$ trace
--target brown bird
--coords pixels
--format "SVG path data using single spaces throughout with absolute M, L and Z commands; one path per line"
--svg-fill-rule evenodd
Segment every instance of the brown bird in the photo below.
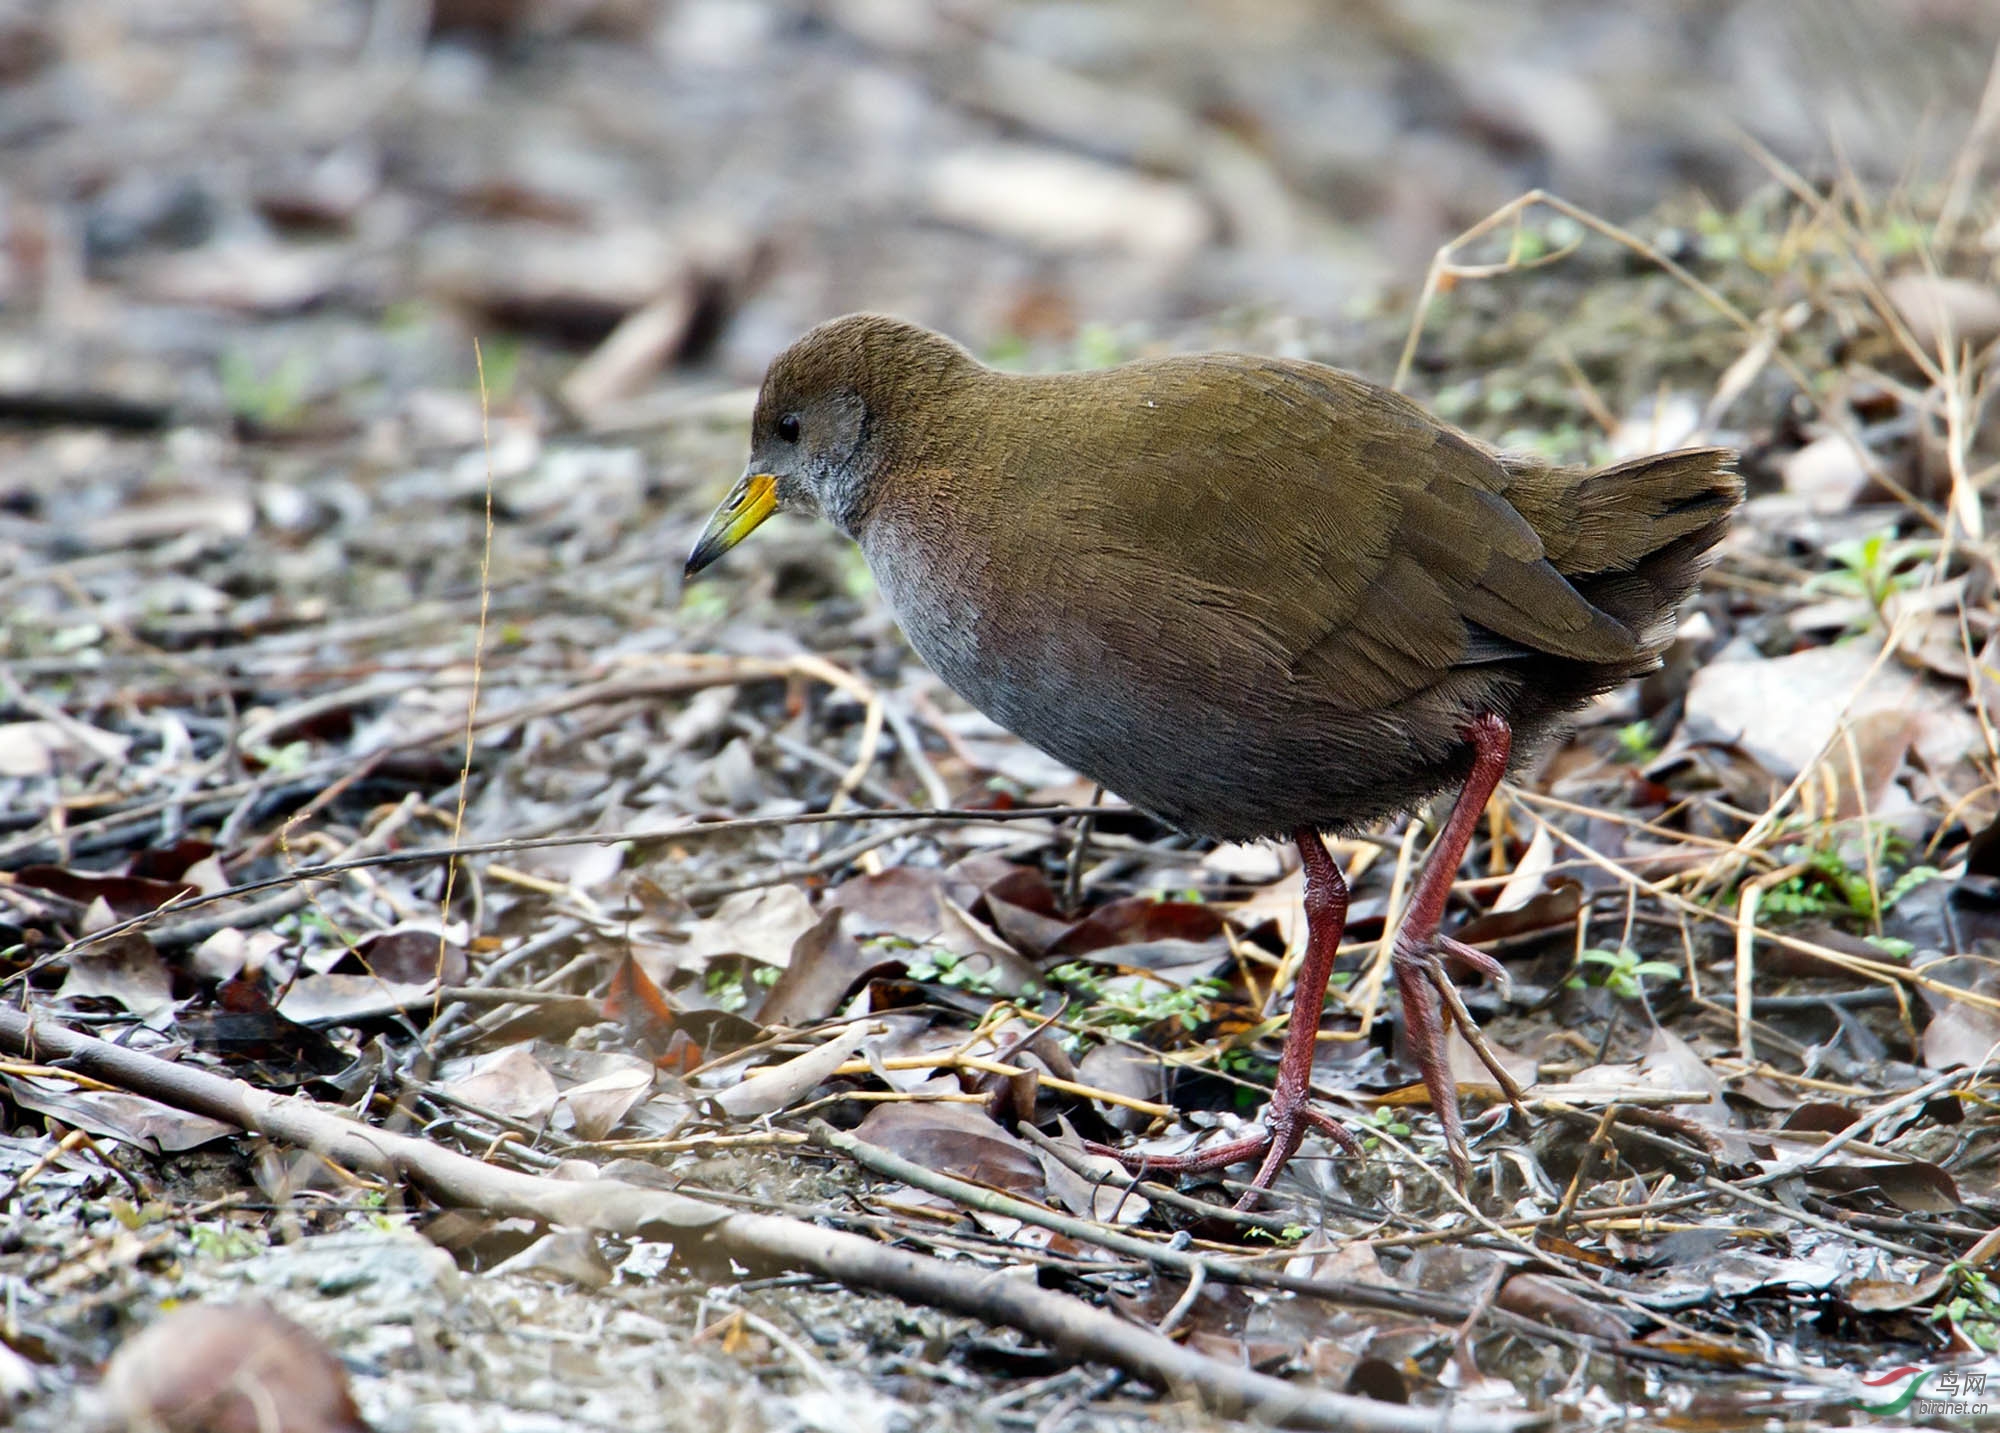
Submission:
M 1345 916 L 1348 889 L 1318 833 L 1354 829 L 1458 787 L 1457 803 L 1429 853 L 1394 943 L 1393 963 L 1410 1041 L 1462 1183 L 1469 1169 L 1439 1002 L 1464 1015 L 1441 962 L 1441 949 L 1497 977 L 1497 962 L 1438 933 L 1448 894 L 1479 816 L 1504 774 L 1589 698 L 1654 667 L 1742 491 L 1727 449 L 1695 448 L 1588 471 L 1496 454 L 1387 389 L 1318 363 L 1219 353 L 1146 359 L 1101 371 L 1040 375 L 997 373 L 942 336 L 891 318 L 855 314 L 813 328 L 772 363 L 756 405 L 748 470 L 714 515 L 686 563 L 691 577 L 776 511 L 822 515 L 858 543 L 911 645 L 957 692 L 996 721 L 1130 802 L 1188 833 L 1227 841 L 1290 837 L 1303 859 L 1308 936 L 1275 1089 L 1258 1135 L 1145 1165 L 1171 1174 L 1259 1159 L 1249 1200 L 1269 1184 L 1313 1127 L 1354 1148 L 1353 1136 L 1307 1102 L 1316 1036 Z

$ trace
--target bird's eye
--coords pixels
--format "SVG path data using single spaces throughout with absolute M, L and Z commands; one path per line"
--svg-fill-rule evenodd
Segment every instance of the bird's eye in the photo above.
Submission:
M 788 443 L 794 443 L 799 440 L 801 433 L 801 423 L 797 414 L 787 414 L 780 418 L 776 426 L 776 432 L 780 439 Z

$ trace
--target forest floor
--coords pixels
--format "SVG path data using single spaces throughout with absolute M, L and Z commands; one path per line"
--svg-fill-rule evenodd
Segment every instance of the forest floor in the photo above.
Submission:
M 1964 1427 L 2000 1369 L 2000 1128 L 1992 1091 L 2000 1034 L 2000 634 L 1991 491 L 2000 472 L 2000 210 L 1970 148 L 1904 187 L 1768 164 L 1738 200 L 1669 199 L 1623 230 L 1559 201 L 1508 205 L 1415 284 L 1353 275 L 1336 313 L 1258 302 L 1187 318 L 1231 267 L 1188 262 L 1175 306 L 1090 322 L 1088 263 L 1051 282 L 997 218 L 1011 324 L 968 333 L 992 362 L 1057 368 L 1205 346 L 1316 357 L 1398 385 L 1486 441 L 1580 463 L 1705 441 L 1736 446 L 1751 494 L 1661 673 L 1604 698 L 1493 804 L 1456 889 L 1452 929 L 1507 965 L 1508 989 L 1466 981 L 1465 1002 L 1525 1094 L 1512 1110 L 1469 1047 L 1455 1045 L 1476 1167 L 1455 1189 L 1385 985 L 1387 938 L 1431 828 L 1420 816 L 1334 841 L 1355 893 L 1314 1082 L 1369 1149 L 1357 1160 L 1310 1139 L 1262 1217 L 1231 1216 L 1228 1180 L 1181 1188 L 1115 1175 L 1084 1138 L 1174 1151 L 1255 1118 L 1282 1034 L 1303 924 L 1290 853 L 1187 841 L 1091 787 L 964 706 L 911 653 L 838 535 L 784 519 L 685 591 L 680 561 L 743 460 L 756 365 L 814 298 L 773 282 L 761 240 L 693 225 L 649 250 L 645 224 L 578 223 L 562 244 L 527 229 L 574 219 L 530 152 L 469 177 L 408 118 L 392 139 L 196 186 L 106 184 L 81 227 L 15 225 L 0 351 L 0 1076 L 0 1395 L 19 1427 L 59 1430 L 179 1398 L 254 1349 L 289 1430 L 342 1429 L 345 1392 L 375 1430 L 1215 1427 L 1225 1416 L 1365 1428 L 1449 1404 L 1454 1426 L 1809 1426 L 1895 1416 Z M 585 72 L 559 45 L 507 72 L 512 110 Z M 1178 223 L 1172 185 L 1118 189 L 1106 164 L 1079 189 Z M 933 279 L 973 260 L 965 217 L 926 238 Z M 471 84 L 448 54 L 423 69 L 432 120 Z M 376 227 L 449 189 L 461 226 Z M 910 39 L 885 69 L 937 77 L 941 56 Z M 698 47 L 759 6 L 699 6 Z M 10 127 L 52 167 L 69 131 L 18 123 Z M 171 83 L 106 42 L 128 85 Z M 265 217 L 257 235 L 215 224 L 236 202 Z M 334 42 L 294 15 L 297 54 Z M 337 84 L 293 100 L 337 113 Z

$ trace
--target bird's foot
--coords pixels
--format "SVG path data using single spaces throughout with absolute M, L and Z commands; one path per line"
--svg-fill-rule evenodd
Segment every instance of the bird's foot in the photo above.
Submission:
M 1490 955 L 1448 936 L 1433 934 L 1427 939 L 1416 938 L 1406 929 L 1395 941 L 1391 965 L 1402 997 L 1408 1044 L 1416 1060 L 1443 1133 L 1448 1156 L 1462 1188 L 1470 1176 L 1470 1162 L 1448 1050 L 1446 1012 L 1511 1104 L 1521 1111 L 1522 1089 L 1482 1036 L 1446 970 L 1443 957 L 1447 954 L 1505 987 L 1508 972 Z
M 1519 1104 L 1519 1088 L 1480 1037 L 1445 970 L 1440 952 L 1447 952 L 1493 978 L 1505 981 L 1505 972 L 1491 956 L 1441 934 L 1439 929 L 1457 872 L 1479 818 L 1507 769 L 1511 748 L 1511 728 L 1495 713 L 1475 716 L 1461 731 L 1473 750 L 1472 767 L 1446 821 L 1427 856 L 1393 944 L 1392 969 L 1402 1002 L 1406 1041 L 1417 1062 L 1444 1137 L 1447 1152 L 1461 1188 L 1469 1181 L 1470 1161 L 1445 1039 L 1447 1009 L 1513 1103 Z
M 1239 1212 L 1251 1209 L 1297 1150 L 1306 1134 L 1314 1129 L 1331 1138 L 1351 1155 L 1363 1153 L 1359 1139 L 1337 1120 L 1311 1107 L 1303 1097 L 1287 1100 L 1282 1093 L 1267 1107 L 1259 1133 L 1207 1147 L 1182 1155 L 1155 1155 L 1084 1141 L 1090 1153 L 1111 1157 L 1139 1176 L 1178 1176 L 1215 1171 L 1256 1160 L 1259 1164 L 1248 1188 L 1235 1204 Z
M 1359 1141 L 1345 1126 L 1312 1108 L 1309 1094 L 1319 1026 L 1329 980 L 1337 955 L 1348 902 L 1347 886 L 1319 835 L 1307 826 L 1293 833 L 1304 873 L 1307 938 L 1297 977 L 1284 1048 L 1260 1133 L 1177 1156 L 1145 1155 L 1093 1143 L 1090 1151 L 1113 1158 L 1138 1174 L 1179 1175 L 1212 1171 L 1255 1160 L 1259 1163 L 1250 1187 L 1237 1203 L 1238 1210 L 1250 1209 L 1297 1150 L 1309 1129 L 1325 1133 L 1352 1155 L 1363 1152 Z

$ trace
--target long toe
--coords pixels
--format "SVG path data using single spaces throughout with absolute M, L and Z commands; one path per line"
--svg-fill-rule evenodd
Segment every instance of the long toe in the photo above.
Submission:
M 1333 1117 L 1316 1110 L 1308 1108 L 1303 1111 L 1304 1117 L 1313 1127 L 1333 1140 L 1350 1156 L 1361 1157 L 1365 1152 L 1362 1142 L 1346 1125 Z
M 1137 1176 L 1176 1176 L 1211 1172 L 1262 1158 L 1272 1146 L 1272 1136 L 1265 1132 L 1245 1138 L 1212 1145 L 1182 1155 L 1159 1155 L 1119 1148 L 1087 1140 L 1082 1142 L 1088 1153 L 1113 1158 Z
M 1417 1063 L 1433 1109 L 1438 1118 L 1448 1154 L 1461 1187 L 1469 1180 L 1470 1164 L 1454 1078 L 1451 1072 L 1441 1007 L 1433 983 L 1433 972 L 1439 970 L 1437 956 L 1428 948 L 1413 949 L 1408 941 L 1397 939 L 1392 964 L 1402 1002 L 1408 1046 Z
M 1282 1112 L 1274 1110 L 1267 1114 L 1267 1123 L 1270 1130 L 1270 1144 L 1248 1188 L 1234 1206 L 1240 1211 L 1247 1211 L 1255 1207 L 1297 1150 L 1309 1125 L 1306 1108 L 1302 1104 Z

